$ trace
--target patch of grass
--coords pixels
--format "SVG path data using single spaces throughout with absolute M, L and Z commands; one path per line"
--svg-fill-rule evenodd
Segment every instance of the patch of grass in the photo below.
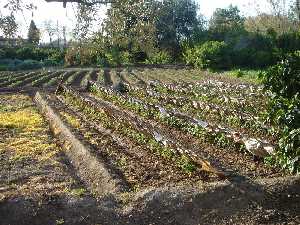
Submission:
M 0 110 L 0 124 L 1 134 L 6 137 L 3 142 L 0 143 L 0 149 L 9 149 L 13 153 L 10 159 L 13 161 L 18 160 L 22 160 L 28 158 L 32 158 L 38 160 L 45 160 L 50 158 L 58 152 L 57 146 L 51 142 L 50 136 L 48 136 L 48 126 L 44 122 L 42 116 L 32 107 L 27 107 L 31 104 L 31 99 L 27 96 L 19 95 L 20 97 L 19 101 L 17 100 L 18 96 L 12 94 L 11 98 L 3 97 L 10 103 L 15 102 L 18 109 L 15 111 L 9 109 L 4 111 Z
M 75 196 L 77 197 L 81 197 L 85 195 L 86 191 L 84 188 L 78 188 L 76 189 L 72 189 L 70 193 Z
M 61 225 L 65 223 L 64 219 L 62 218 L 57 220 L 56 221 L 56 225 Z
M 80 127 L 80 123 L 78 119 L 72 115 L 68 113 L 64 112 L 59 113 L 66 119 L 69 124 L 75 128 L 79 128 Z
M 259 75 L 261 72 L 260 70 L 256 70 L 238 69 L 233 69 L 233 70 L 225 72 L 224 74 L 227 76 L 240 79 L 244 81 L 250 82 L 253 83 L 260 83 L 259 76 Z

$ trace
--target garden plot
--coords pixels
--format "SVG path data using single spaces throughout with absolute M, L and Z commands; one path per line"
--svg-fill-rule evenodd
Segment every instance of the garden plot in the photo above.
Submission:
M 158 186 L 177 183 L 188 184 L 200 181 L 216 180 L 217 176 L 211 176 L 204 172 L 190 173 L 195 169 L 189 158 L 176 155 L 168 148 L 158 142 L 152 137 L 147 136 L 143 131 L 138 128 L 129 120 L 126 121 L 119 118 L 117 114 L 108 108 L 104 109 L 99 108 L 72 92 L 59 92 L 59 96 L 52 96 L 49 100 L 52 107 L 56 109 L 73 130 L 80 134 L 85 142 L 90 145 L 92 150 L 100 158 L 105 158 L 107 164 L 114 167 L 115 173 L 119 173 L 121 178 L 122 176 L 130 188 Z
M 0 72 L 0 88 L 21 89 L 27 89 L 33 87 L 38 88 L 42 87 L 47 88 L 55 87 L 59 82 L 61 82 L 75 86 L 84 86 L 87 84 L 87 80 L 91 80 L 98 81 L 99 75 L 99 70 L 79 70 L 81 69 L 73 70 L 67 70 L 61 69 L 63 70 L 43 70 L 23 72 Z
M 251 127 L 230 124 L 220 116 L 240 116 L 245 120 L 247 116 L 260 117 L 252 108 L 262 106 L 266 97 L 262 94 L 259 86 L 242 84 L 235 81 L 228 85 L 217 79 L 205 80 L 199 75 L 198 82 L 191 82 L 168 79 L 175 70 L 171 70 L 157 82 L 154 75 L 146 79 L 139 75 L 141 69 L 129 70 L 83 70 L 70 69 L 48 72 L 35 81 L 36 87 L 58 85 L 56 92 L 46 88 L 37 92 L 34 98 L 38 107 L 49 123 L 50 130 L 28 96 L 24 94 L 0 94 L 0 160 L 1 164 L 0 181 L 0 213 L 6 224 L 151 224 L 223 224 L 230 219 L 235 224 L 273 222 L 297 224 L 299 220 L 299 180 L 295 178 L 281 178 L 286 174 L 264 164 L 262 159 L 254 159 L 243 143 L 237 142 L 226 132 L 230 129 L 243 134 L 252 135 Z M 212 100 L 220 95 L 232 98 L 244 99 L 251 107 L 245 107 L 241 104 Z M 276 138 L 272 139 L 258 126 L 255 138 L 265 140 L 276 146 Z M 201 108 L 219 109 L 219 113 L 207 111 Z M 193 103 L 197 99 L 199 103 L 196 108 Z M 64 85 L 69 78 L 69 85 Z M 206 93 L 209 98 L 203 98 Z M 19 222 L 26 218 L 24 223 Z M 11 75 L 6 73 L 4 77 Z
M 179 151 L 183 151 L 187 154 L 191 154 L 194 157 L 199 157 L 203 159 L 209 159 L 218 168 L 223 168 L 232 172 L 234 171 L 239 174 L 252 177 L 269 175 L 267 176 L 277 176 L 281 174 L 264 165 L 263 162 L 254 162 L 249 153 L 239 150 L 242 146 L 237 144 L 222 133 L 214 130 L 208 131 L 201 126 L 206 125 L 205 128 L 209 128 L 207 124 L 202 124 L 198 121 L 195 127 L 195 121 L 188 120 L 185 118 L 180 117 L 176 114 L 171 115 L 172 112 L 168 112 L 154 104 L 148 104 L 141 99 L 138 100 L 116 92 L 112 89 L 98 85 L 95 85 L 90 87 L 93 96 L 110 102 L 120 108 L 124 115 L 129 111 L 134 114 L 136 118 L 138 117 L 150 124 L 152 128 L 150 132 L 156 140 L 168 146 L 172 146 L 176 142 L 178 143 L 175 148 Z M 146 125 L 142 123 L 141 127 L 146 127 Z
M 243 89 L 238 89 L 239 87 L 226 88 L 227 92 L 223 94 L 223 87 L 219 89 L 214 87 L 214 89 L 202 84 L 202 89 L 198 88 L 199 85 L 189 85 L 188 87 L 192 86 L 195 89 L 189 92 L 188 88 L 176 85 L 167 88 L 164 84 L 151 84 L 152 87 L 146 88 L 148 87 L 141 88 L 135 87 L 130 89 L 128 95 L 136 99 L 143 99 L 146 103 L 159 105 L 166 110 L 173 111 L 176 109 L 176 114 L 181 115 L 185 114 L 198 120 L 204 120 L 214 126 L 218 126 L 227 127 L 235 130 L 240 133 L 244 133 L 251 136 L 256 135 L 265 136 L 264 139 L 272 139 L 273 137 L 268 132 L 272 130 L 269 125 L 263 123 L 263 113 L 265 108 L 266 96 L 263 95 L 261 90 L 256 90 L 252 87 L 243 86 Z

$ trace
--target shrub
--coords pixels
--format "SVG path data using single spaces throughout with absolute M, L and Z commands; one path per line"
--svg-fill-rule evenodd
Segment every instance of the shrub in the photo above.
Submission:
M 104 67 L 108 67 L 109 65 L 109 63 L 106 57 L 104 56 L 106 55 L 102 55 L 102 54 L 98 56 L 97 57 L 97 66 Z
M 199 46 L 196 46 L 192 49 L 187 49 L 183 55 L 186 62 L 186 63 L 191 64 L 197 67 L 203 68 L 220 69 L 224 69 L 229 67 L 231 63 L 230 64 L 230 60 L 228 48 L 227 44 L 224 42 L 212 41 L 208 41 L 203 44 Z
M 8 70 L 8 69 L 7 65 L 1 65 L 0 63 L 0 71 L 4 71 Z
M 300 81 L 300 67 L 299 62 L 300 58 L 296 53 L 288 56 L 278 64 L 270 68 L 265 72 L 260 75 L 264 84 L 266 89 L 270 91 L 272 94 L 269 101 L 267 119 L 270 122 L 275 126 L 279 128 L 279 133 L 280 137 L 279 144 L 279 148 L 276 155 L 272 159 L 273 162 L 279 165 L 283 168 L 287 169 L 291 172 L 300 172 L 300 130 L 299 132 L 300 124 L 300 97 L 299 93 Z
M 254 64 L 254 59 L 253 55 L 255 54 L 256 50 L 252 48 L 241 48 L 243 49 L 234 50 L 232 51 L 231 56 L 232 64 L 235 66 L 242 67 L 246 67 L 253 66 Z
M 39 69 L 43 67 L 43 64 L 38 61 L 34 60 L 26 60 L 21 63 L 15 66 L 14 70 L 26 70 Z
M 151 64 L 167 64 L 172 62 L 172 58 L 168 52 L 164 51 L 158 51 L 158 52 L 151 54 L 147 60 L 146 59 L 146 63 Z
M 58 66 L 61 65 L 61 64 L 54 60 L 48 59 L 47 59 L 43 61 L 43 66 L 48 67 L 54 66 Z
M 76 66 L 80 65 L 80 56 L 79 52 L 77 48 L 73 46 L 73 47 L 68 48 L 65 55 L 65 62 L 67 66 Z
M 1 59 L 5 58 L 6 54 L 6 52 L 2 49 L 0 49 L 0 59 Z
M 16 52 L 16 58 L 23 60 L 30 59 L 34 59 L 36 58 L 34 52 L 33 48 L 31 47 L 23 47 L 19 49 Z
M 121 53 L 121 61 L 122 65 L 128 65 L 132 64 L 133 60 L 133 57 L 131 53 L 127 51 L 125 51 Z
M 230 75 L 234 77 L 240 78 L 246 75 L 244 73 L 241 69 L 236 69 L 238 70 L 233 70 Z
M 113 47 L 110 51 L 105 52 L 105 57 L 107 60 L 109 66 L 120 66 L 121 64 L 122 58 L 120 50 L 118 48 Z
M 252 55 L 253 62 L 253 66 L 261 68 L 264 67 L 268 66 L 273 65 L 276 63 L 275 57 L 273 55 L 271 50 L 269 51 L 258 51 Z
M 15 48 L 7 47 L 5 48 L 4 48 L 1 50 L 5 53 L 4 54 L 2 58 L 12 58 L 10 59 L 16 58 L 16 50 Z

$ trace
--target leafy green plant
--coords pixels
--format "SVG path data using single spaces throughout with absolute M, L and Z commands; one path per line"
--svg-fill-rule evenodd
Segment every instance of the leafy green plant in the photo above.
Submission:
M 265 118 L 276 127 L 280 137 L 278 150 L 276 154 L 270 162 L 280 165 L 282 168 L 287 169 L 291 172 L 300 172 L 300 154 L 299 150 L 300 146 L 300 134 L 299 130 L 300 126 L 300 100 L 299 96 L 300 78 L 300 67 L 299 63 L 300 57 L 296 54 L 290 54 L 286 58 L 276 65 L 270 68 L 265 72 L 260 75 L 261 79 L 265 86 L 265 88 L 271 92 L 271 96 L 269 100 L 268 111 Z
M 183 57 L 186 63 L 189 64 L 196 66 L 194 67 L 215 69 L 228 68 L 230 65 L 230 58 L 228 55 L 228 47 L 226 43 L 225 42 L 213 41 L 208 41 L 203 44 L 199 46 L 195 46 L 195 47 L 191 49 L 189 48 L 184 52 Z
M 243 71 L 240 69 L 236 69 L 238 70 L 234 70 L 231 72 L 231 76 L 239 78 L 243 77 L 245 75 Z
M 71 190 L 71 194 L 75 196 L 80 197 L 84 196 L 84 195 L 86 192 L 87 191 L 83 188 L 76 188 L 78 189 L 73 189 Z
M 8 69 L 7 65 L 0 65 L 0 71 L 4 71 L 8 70 Z
M 151 64 L 167 64 L 172 62 L 172 59 L 168 52 L 164 51 L 157 51 L 159 52 L 152 53 L 148 58 L 146 61 L 146 63 Z

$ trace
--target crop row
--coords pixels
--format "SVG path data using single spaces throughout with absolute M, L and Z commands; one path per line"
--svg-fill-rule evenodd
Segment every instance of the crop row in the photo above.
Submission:
M 186 114 L 174 109 L 170 110 L 167 109 L 158 104 L 148 103 L 142 100 L 126 95 L 114 92 L 114 90 L 94 84 L 92 84 L 89 88 L 94 94 L 115 104 L 139 114 L 141 116 L 148 119 L 153 119 L 169 126 L 174 127 L 203 140 L 219 146 L 228 148 L 229 147 L 240 148 L 244 146 L 248 146 L 249 140 L 253 142 L 257 142 L 258 148 L 256 149 L 251 149 L 255 155 L 264 156 L 267 154 L 266 149 L 270 151 L 274 149 L 268 142 L 257 139 L 250 138 L 243 134 L 234 131 L 234 130 L 227 128 L 210 124 L 206 121 L 196 119 Z
M 99 76 L 97 70 L 92 70 L 88 71 L 86 70 L 72 71 L 74 70 L 66 71 L 61 70 L 53 71 L 48 71 L 40 70 L 42 71 L 30 72 L 2 72 L 0 75 L 0 88 L 12 88 L 33 87 L 49 87 L 57 85 L 61 81 L 62 81 L 69 85 L 78 86 L 85 86 L 88 80 L 93 80 L 97 81 Z
M 96 121 L 97 123 L 102 125 L 106 129 L 112 129 L 119 134 L 121 139 L 127 138 L 151 152 L 160 155 L 167 160 L 173 161 L 177 166 L 181 168 L 186 172 L 194 172 L 199 166 L 199 169 L 221 174 L 211 166 L 207 161 L 193 155 L 192 155 L 190 151 L 179 148 L 177 144 L 164 138 L 160 133 L 154 130 L 153 126 L 139 120 L 135 117 L 128 114 L 121 116 L 126 112 L 118 110 L 113 106 L 106 102 L 93 99 L 92 100 L 86 97 L 80 96 L 69 89 L 61 87 L 64 92 L 65 101 L 69 104 L 70 107 L 75 107 L 83 113 L 85 114 L 88 120 Z

